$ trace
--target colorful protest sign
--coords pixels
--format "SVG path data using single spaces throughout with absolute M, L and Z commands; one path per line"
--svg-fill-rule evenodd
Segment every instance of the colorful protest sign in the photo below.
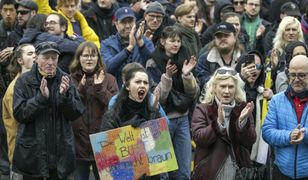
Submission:
M 108 179 L 121 180 L 129 180 L 136 179 L 145 174 L 151 176 L 165 172 L 172 171 L 178 169 L 177 163 L 170 136 L 168 126 L 165 118 L 162 118 L 154 120 L 148 121 L 142 124 L 139 129 L 128 126 L 90 135 L 91 144 L 93 150 L 98 171 L 101 179 L 108 180 Z

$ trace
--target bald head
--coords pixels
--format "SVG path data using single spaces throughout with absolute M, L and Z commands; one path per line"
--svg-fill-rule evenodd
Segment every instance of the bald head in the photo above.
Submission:
M 301 55 L 297 55 L 291 59 L 289 67 L 289 83 L 295 92 L 299 93 L 308 90 L 308 60 L 307 56 Z

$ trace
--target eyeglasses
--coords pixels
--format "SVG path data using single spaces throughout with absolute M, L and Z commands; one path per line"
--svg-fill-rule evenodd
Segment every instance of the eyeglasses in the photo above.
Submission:
M 26 10 L 17 10 L 16 13 L 18 14 L 25 15 L 31 12 L 32 11 Z
M 244 3 L 244 1 L 234 1 L 233 4 L 236 5 L 243 5 Z
M 52 25 L 60 24 L 58 22 L 52 21 L 48 21 L 50 22 L 45 22 L 45 26 Z
M 90 58 L 93 59 L 98 57 L 98 55 L 92 55 L 94 54 L 90 55 L 88 54 L 84 54 L 80 56 L 83 58 L 88 59 Z
M 260 5 L 261 4 L 251 3 L 247 3 L 248 6 L 252 6 L 259 7 Z
M 261 64 L 255 64 L 256 71 L 257 70 L 261 70 L 263 67 L 263 65 Z
M 223 69 L 218 69 L 217 72 L 217 74 L 223 75 L 227 73 L 228 73 L 233 76 L 237 75 L 237 72 L 235 70 Z
M 295 80 L 296 76 L 299 80 L 304 80 L 305 78 L 308 74 L 308 73 L 290 73 L 289 71 L 288 76 L 291 80 Z
M 163 20 L 163 16 L 159 15 L 148 14 L 150 20 L 154 20 L 156 17 L 157 21 L 162 21 Z

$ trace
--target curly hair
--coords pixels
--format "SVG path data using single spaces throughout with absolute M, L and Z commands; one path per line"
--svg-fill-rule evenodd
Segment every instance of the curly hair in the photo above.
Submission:
M 208 104 L 212 104 L 215 98 L 216 94 L 215 90 L 216 90 L 217 83 L 231 78 L 234 80 L 235 84 L 235 96 L 234 98 L 236 103 L 243 102 L 247 101 L 246 100 L 246 94 L 240 82 L 241 80 L 238 74 L 234 75 L 228 72 L 231 71 L 237 72 L 233 69 L 228 67 L 222 67 L 218 69 L 217 69 L 213 75 L 207 83 L 202 92 L 200 98 L 200 102 L 203 103 Z M 222 74 L 218 73 L 219 70 L 226 70 L 226 73 Z
M 283 53 L 284 49 L 287 45 L 289 42 L 284 39 L 283 37 L 286 27 L 290 25 L 296 25 L 298 32 L 298 39 L 296 40 L 304 42 L 304 38 L 303 33 L 301 28 L 301 24 L 295 17 L 289 16 L 285 16 L 280 23 L 276 33 L 276 35 L 273 40 L 273 45 L 274 49 L 277 49 L 281 55 Z

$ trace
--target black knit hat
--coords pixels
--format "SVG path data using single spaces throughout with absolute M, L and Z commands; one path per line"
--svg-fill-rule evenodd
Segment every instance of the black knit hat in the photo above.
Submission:
M 293 51 L 296 47 L 301 46 L 305 48 L 306 52 L 307 55 L 308 51 L 306 44 L 300 41 L 293 41 L 289 43 L 288 44 L 285 48 L 286 58 L 287 66 L 291 60 L 293 56 Z

